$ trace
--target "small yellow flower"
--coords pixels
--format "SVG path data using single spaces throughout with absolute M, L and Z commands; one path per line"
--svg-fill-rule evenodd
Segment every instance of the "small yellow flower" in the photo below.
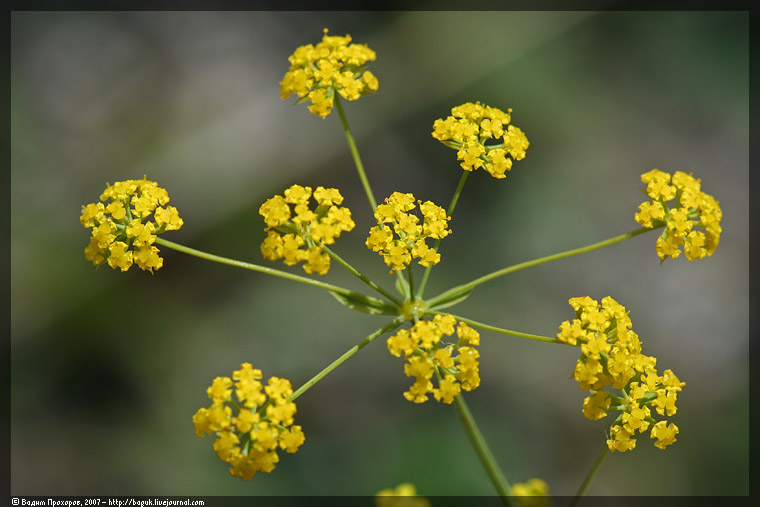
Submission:
M 451 314 L 437 315 L 431 320 L 421 320 L 415 323 L 410 330 L 402 329 L 386 341 L 391 354 L 397 357 L 402 357 L 408 361 L 404 368 L 405 375 L 415 378 L 415 382 L 404 394 L 405 398 L 415 403 L 427 402 L 431 393 L 436 400 L 450 405 L 462 390 L 470 391 L 478 387 L 480 382 L 479 371 L 479 353 L 473 346 L 479 344 L 479 333 L 462 322 L 458 322 Z M 444 336 L 452 336 L 456 332 L 457 340 L 452 343 L 442 343 Z M 438 388 L 434 387 L 431 379 L 439 374 Z
M 651 200 L 641 204 L 634 218 L 642 226 L 648 228 L 665 227 L 656 244 L 656 251 L 662 262 L 670 258 L 677 258 L 683 252 L 689 261 L 700 260 L 713 254 L 718 245 L 722 230 L 721 225 L 722 213 L 718 201 L 711 196 L 701 191 L 701 182 L 690 174 L 678 171 L 672 176 L 668 173 L 654 169 L 641 176 L 642 182 L 648 185 L 645 192 Z
M 332 112 L 336 93 L 348 100 L 352 101 L 378 90 L 378 79 L 366 67 L 367 63 L 376 59 L 376 53 L 363 44 L 351 44 L 351 36 L 327 36 L 328 30 L 324 29 L 323 39 L 315 46 L 311 44 L 299 47 L 289 58 L 291 66 L 280 84 L 282 99 L 287 99 L 292 93 L 300 97 L 298 102 L 309 100 L 313 103 L 307 108 L 313 114 L 324 118 Z
M 668 426 L 666 421 L 660 421 L 655 424 L 651 432 L 651 438 L 657 438 L 657 441 L 653 444 L 660 449 L 664 449 L 676 441 L 675 435 L 679 433 L 679 429 L 675 424 L 671 423 Z
M 549 507 L 552 505 L 548 485 L 544 480 L 537 478 L 533 478 L 524 483 L 516 483 L 512 485 L 512 491 L 519 507 Z
M 427 498 L 418 496 L 414 485 L 410 483 L 403 483 L 394 488 L 390 488 L 384 489 L 375 494 L 375 502 L 377 507 L 430 507 L 430 502 Z
M 262 204 L 259 210 L 267 226 L 267 236 L 261 244 L 261 251 L 264 258 L 274 261 L 282 258 L 287 266 L 304 261 L 303 269 L 308 273 L 326 274 L 330 267 L 330 258 L 323 250 L 323 246 L 333 244 L 342 233 L 353 229 L 355 225 L 348 208 L 337 206 L 343 202 L 343 198 L 338 189 L 319 187 L 312 193 L 312 188 L 294 185 L 284 191 L 284 195 L 276 195 Z M 311 197 L 317 201 L 317 207 L 313 210 L 308 207 Z
M 678 432 L 665 427 L 666 421 L 655 422 L 652 409 L 660 415 L 675 416 L 677 395 L 684 385 L 671 370 L 666 370 L 661 377 L 655 368 L 656 358 L 641 354 L 641 343 L 636 333 L 631 329 L 632 325 L 625 308 L 611 297 L 603 298 L 601 304 L 589 297 L 570 298 L 569 303 L 575 311 L 575 320 L 563 322 L 559 327 L 558 339 L 568 344 L 578 346 L 582 352 L 576 363 L 573 376 L 583 390 L 589 391 L 589 396 L 584 399 L 582 411 L 585 417 L 591 420 L 603 419 L 610 411 L 620 414 L 613 423 L 607 443 L 610 450 L 623 452 L 635 448 L 637 434 L 651 430 L 651 437 L 658 439 L 655 445 L 660 448 L 664 448 L 675 440 L 674 434 Z M 670 192 L 667 188 L 660 186 L 656 192 Z
M 610 395 L 603 391 L 598 391 L 592 396 L 590 396 L 585 399 L 583 405 L 583 413 L 589 420 L 597 420 L 606 416 L 610 405 Z
M 444 209 L 429 201 L 418 201 L 423 220 L 422 225 L 417 215 L 411 213 L 416 207 L 414 195 L 395 192 L 376 207 L 375 216 L 378 225 L 370 229 L 368 238 L 365 243 L 368 248 L 383 256 L 385 263 L 391 268 L 391 272 L 405 269 L 416 258 L 419 264 L 426 267 L 437 264 L 440 260 L 440 255 L 425 241 L 429 238 L 440 239 L 450 234 L 447 223 L 450 219 Z
M 163 259 L 154 243 L 157 235 L 172 230 L 178 230 L 184 224 L 174 206 L 165 206 L 169 201 L 168 193 L 155 182 L 144 180 L 129 180 L 108 185 L 107 189 L 99 196 L 102 202 L 94 203 L 83 206 L 80 221 L 84 227 L 93 229 L 90 242 L 85 249 L 85 258 L 98 266 L 106 263 L 114 269 L 126 271 L 135 263 L 142 270 L 152 271 L 163 267 Z
M 520 129 L 510 124 L 512 109 L 506 113 L 496 108 L 475 103 L 468 103 L 452 108 L 451 115 L 444 119 L 438 119 L 434 121 L 432 136 L 451 148 L 458 150 L 457 157 L 463 170 L 472 171 L 482 167 L 494 177 L 500 179 L 505 177 L 505 172 L 511 170 L 513 162 L 524 158 L 529 144 L 526 136 Z M 485 145 L 489 140 L 497 143 Z
M 265 386 L 258 380 L 262 378 L 261 370 L 252 368 L 251 363 L 242 363 L 240 369 L 233 372 L 232 377 L 217 377 L 206 391 L 213 404 L 207 408 L 200 408 L 193 417 L 195 432 L 200 438 L 209 433 L 217 435 L 213 447 L 220 459 L 230 464 L 230 475 L 248 480 L 258 472 L 271 473 L 279 459 L 276 451 L 277 447 L 289 453 L 295 453 L 305 439 L 301 426 L 293 425 L 293 416 L 296 412 L 296 405 L 288 399 L 293 393 L 290 383 L 287 379 L 271 377 Z
M 616 425 L 611 427 L 610 434 L 610 438 L 606 441 L 608 448 L 612 451 L 625 452 L 634 449 L 637 441 L 633 438 L 633 434 L 629 433 L 623 426 Z

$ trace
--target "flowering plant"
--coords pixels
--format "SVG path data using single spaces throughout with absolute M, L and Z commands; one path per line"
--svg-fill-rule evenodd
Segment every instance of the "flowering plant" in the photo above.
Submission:
M 586 246 L 499 269 L 429 298 L 424 293 L 433 267 L 442 264 L 441 241 L 456 233 L 448 226 L 469 175 L 482 167 L 493 179 L 504 180 L 514 163 L 526 158 L 530 144 L 527 134 L 512 123 L 512 109 L 503 110 L 473 101 L 451 108 L 451 114 L 432 123 L 432 137 L 456 152 L 462 174 L 447 209 L 398 190 L 378 204 L 349 128 L 340 98 L 351 101 L 378 90 L 378 80 L 366 67 L 377 55 L 365 45 L 351 44 L 351 37 L 328 36 L 326 30 L 321 43 L 299 47 L 289 58 L 291 65 L 280 85 L 283 100 L 296 93 L 299 102 L 310 100 L 309 112 L 324 119 L 337 109 L 370 208 L 377 223 L 367 232 L 366 247 L 381 256 L 395 282 L 395 293 L 367 276 L 332 249 L 343 233 L 352 231 L 356 225 L 339 189 L 293 185 L 262 203 L 259 209 L 267 235 L 260 247 L 263 258 L 291 266 L 301 263 L 307 275 L 328 275 L 334 261 L 376 292 L 375 296 L 294 273 L 203 252 L 157 237 L 184 225 L 176 209 L 168 205 L 168 192 L 146 178 L 109 184 L 99 203 L 83 206 L 80 222 L 93 233 L 84 255 L 92 263 L 126 271 L 134 264 L 152 273 L 163 266 L 157 245 L 213 261 L 290 280 L 327 290 L 340 303 L 361 312 L 388 316 L 388 321 L 294 391 L 289 380 L 272 376 L 264 386 L 262 372 L 246 362 L 229 377 L 216 377 L 207 391 L 211 406 L 200 408 L 192 418 L 197 436 L 215 435 L 213 448 L 233 476 L 251 480 L 258 472 L 271 473 L 279 461 L 278 448 L 292 454 L 308 442 L 308 431 L 296 424 L 296 399 L 372 341 L 386 334 L 389 353 L 405 360 L 404 373 L 415 380 L 402 396 L 417 405 L 432 400 L 453 406 L 496 491 L 507 505 L 526 504 L 525 496 L 548 497 L 548 485 L 538 478 L 511 484 L 503 474 L 462 393 L 477 389 L 482 383 L 479 366 L 480 330 L 540 342 L 575 347 L 580 351 L 575 367 L 567 370 L 587 394 L 580 412 L 592 422 L 613 415 L 607 426 L 609 433 L 598 459 L 579 488 L 575 501 L 580 499 L 608 452 L 632 451 L 637 445 L 636 435 L 647 432 L 655 447 L 663 450 L 676 442 L 679 429 L 673 422 L 653 416 L 676 416 L 677 393 L 686 385 L 669 368 L 659 374 L 655 358 L 642 353 L 642 344 L 625 307 L 608 295 L 599 302 L 586 295 L 569 299 L 576 316 L 560 324 L 557 336 L 547 337 L 498 327 L 445 311 L 471 296 L 478 285 L 519 270 L 598 249 L 657 229 L 662 231 L 654 246 L 660 261 L 679 256 L 681 249 L 690 262 L 712 256 L 719 243 L 722 216 L 718 201 L 701 190 L 700 179 L 680 171 L 672 175 L 655 169 L 641 175 L 649 201 L 642 203 L 634 219 L 642 228 Z M 403 484 L 397 488 L 380 491 L 378 503 L 386 502 L 386 497 L 417 493 L 413 486 Z

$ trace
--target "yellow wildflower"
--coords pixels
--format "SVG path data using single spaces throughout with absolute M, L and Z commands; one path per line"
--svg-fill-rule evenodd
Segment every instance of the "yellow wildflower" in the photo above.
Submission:
M 233 372 L 232 378 L 216 377 L 206 392 L 213 402 L 209 408 L 200 408 L 193 417 L 196 435 L 202 437 L 207 434 L 216 434 L 213 447 L 219 458 L 231 465 L 230 475 L 250 480 L 257 472 L 271 473 L 279 459 L 276 451 L 277 447 L 290 453 L 296 452 L 305 439 L 301 426 L 293 425 L 293 416 L 296 412 L 296 405 L 288 399 L 293 393 L 290 383 L 287 379 L 271 377 L 265 386 L 258 380 L 262 378 L 261 370 L 253 369 L 250 363 L 242 363 L 240 369 Z
M 677 170 L 672 176 L 668 173 L 654 169 L 641 176 L 642 182 L 647 184 L 646 194 L 651 200 L 641 204 L 634 218 L 642 226 L 648 228 L 665 227 L 656 244 L 656 251 L 662 262 L 670 258 L 677 258 L 682 250 L 689 261 L 702 259 L 713 254 L 718 245 L 722 230 L 721 225 L 722 213 L 718 201 L 711 196 L 701 191 L 701 181 L 686 173 Z
M 391 268 L 391 272 L 405 269 L 413 259 L 418 259 L 419 264 L 426 267 L 437 264 L 440 260 L 440 255 L 425 241 L 429 238 L 440 239 L 450 234 L 447 223 L 450 219 L 444 209 L 429 201 L 419 201 L 419 210 L 423 217 L 422 225 L 417 215 L 408 213 L 416 208 L 415 199 L 412 193 L 395 192 L 378 205 L 374 214 L 378 225 L 371 228 L 365 244 L 370 249 L 383 256 L 385 263 Z
M 533 478 L 524 483 L 516 483 L 512 485 L 512 491 L 519 507 L 548 507 L 552 505 L 548 485 L 544 480 L 537 478 Z
M 585 399 L 583 405 L 583 413 L 589 420 L 597 420 L 606 416 L 610 405 L 610 395 L 603 391 L 598 391 L 592 396 L 590 396 Z
M 376 59 L 376 53 L 364 44 L 351 44 L 351 36 L 327 36 L 328 30 L 324 29 L 323 39 L 315 46 L 311 44 L 299 47 L 289 58 L 291 64 L 280 85 L 282 99 L 286 99 L 293 93 L 299 97 L 298 103 L 309 99 L 312 103 L 308 110 L 316 115 L 324 118 L 332 112 L 336 93 L 350 101 L 356 100 L 362 96 L 378 90 L 378 79 L 366 67 L 367 63 Z
M 623 426 L 616 425 L 611 428 L 610 433 L 610 437 L 606 442 L 610 451 L 616 451 L 623 452 L 634 449 L 637 441 L 633 438 L 633 435 L 626 430 Z
M 421 320 L 415 323 L 410 330 L 402 329 L 386 341 L 391 354 L 398 357 L 403 357 L 408 361 L 404 369 L 405 375 L 415 378 L 415 383 L 403 394 L 410 402 L 423 403 L 428 400 L 431 393 L 436 400 L 450 405 L 462 389 L 469 391 L 477 388 L 480 382 L 479 371 L 478 352 L 473 346 L 479 344 L 479 333 L 462 322 L 458 322 L 451 314 L 433 316 L 433 320 Z M 443 336 L 452 336 L 456 332 L 457 342 L 447 344 L 442 342 Z M 431 380 L 437 372 L 439 377 L 438 388 L 434 387 Z
M 623 452 L 635 448 L 637 434 L 651 430 L 651 438 L 659 438 L 655 444 L 658 448 L 664 448 L 675 440 L 676 430 L 665 427 L 666 421 L 657 422 L 652 416 L 652 408 L 660 415 L 675 416 L 677 395 L 684 385 L 671 370 L 666 370 L 661 377 L 655 367 L 656 359 L 641 353 L 641 343 L 636 333 L 631 329 L 632 325 L 625 308 L 611 297 L 605 297 L 600 304 L 589 296 L 569 299 L 569 304 L 574 308 L 576 318 L 561 324 L 556 338 L 565 343 L 581 347 L 581 354 L 576 363 L 573 376 L 583 390 L 589 391 L 589 396 L 584 399 L 582 413 L 590 420 L 600 420 L 613 411 L 620 414 L 613 423 L 607 443 L 610 450 Z M 661 178 L 657 192 L 668 193 Z
M 655 424 L 651 432 L 651 438 L 657 438 L 657 441 L 653 444 L 660 449 L 664 449 L 676 441 L 675 435 L 679 433 L 679 429 L 675 424 L 671 423 L 667 425 L 666 421 L 660 421 Z
M 505 177 L 505 172 L 511 170 L 513 162 L 524 158 L 529 144 L 526 136 L 520 129 L 510 124 L 512 108 L 506 113 L 496 108 L 475 103 L 468 103 L 452 108 L 451 115 L 444 119 L 438 119 L 434 121 L 432 136 L 451 148 L 458 150 L 457 158 L 461 161 L 460 165 L 464 170 L 471 171 L 482 167 L 494 177 L 500 179 Z M 486 145 L 487 140 L 498 143 Z
M 352 230 L 355 225 L 348 208 L 338 206 L 344 200 L 339 191 L 333 188 L 327 189 L 320 186 L 312 193 L 312 188 L 294 185 L 284 191 L 284 195 L 276 195 L 262 204 L 259 210 L 267 226 L 267 236 L 261 244 L 261 251 L 264 258 L 274 261 L 283 258 L 286 265 L 294 265 L 304 260 L 303 269 L 308 273 L 326 274 L 330 267 L 330 258 L 323 250 L 323 246 L 333 244 L 342 232 Z M 308 207 L 312 196 L 317 202 L 317 207 L 313 211 Z
M 375 494 L 375 502 L 377 507 L 430 507 L 430 502 L 427 498 L 418 496 L 414 485 L 410 483 L 403 483 L 394 488 L 390 488 L 384 489 Z
M 104 202 L 93 203 L 83 206 L 80 221 L 84 227 L 93 229 L 90 242 L 85 249 L 85 258 L 98 266 L 106 263 L 114 269 L 126 271 L 135 263 L 142 270 L 152 271 L 163 267 L 163 259 L 159 255 L 159 249 L 153 245 L 157 235 L 172 230 L 178 230 L 184 224 L 175 207 L 166 205 L 169 201 L 168 193 L 156 183 L 143 178 L 143 180 L 127 180 L 109 185 L 99 198 Z

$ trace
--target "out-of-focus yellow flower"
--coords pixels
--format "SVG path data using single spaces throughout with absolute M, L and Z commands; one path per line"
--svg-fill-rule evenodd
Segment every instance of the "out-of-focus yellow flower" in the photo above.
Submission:
M 517 502 L 520 507 L 550 507 L 552 504 L 550 497 L 549 489 L 547 483 L 543 480 L 539 478 L 533 478 L 524 483 L 514 483 L 511 488 Z
M 410 483 L 403 483 L 394 488 L 390 488 L 384 489 L 378 492 L 375 497 L 375 502 L 377 507 L 430 507 L 430 501 L 424 497 L 418 496 L 414 485 Z

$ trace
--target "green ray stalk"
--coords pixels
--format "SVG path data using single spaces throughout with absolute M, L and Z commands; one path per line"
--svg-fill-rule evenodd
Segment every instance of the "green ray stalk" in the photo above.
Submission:
M 241 268 L 283 278 L 323 289 L 343 295 L 353 297 L 366 297 L 359 293 L 341 287 L 287 272 L 263 266 L 223 257 L 198 250 L 160 238 L 156 238 L 155 243 L 175 250 L 184 253 L 207 260 L 223 264 Z
M 299 397 L 323 378 L 360 350 L 382 334 L 392 331 L 405 320 L 401 315 L 381 328 L 371 334 L 354 346 L 300 387 L 291 395 L 290 400 L 293 401 Z
M 483 276 L 465 284 L 452 288 L 433 298 L 428 302 L 430 306 L 435 306 L 436 302 L 444 299 L 452 293 L 474 288 L 478 285 L 513 272 L 530 267 L 576 255 L 588 252 L 623 241 L 644 233 L 656 229 L 641 228 L 631 232 L 583 247 L 562 252 L 543 257 L 504 268 Z
M 517 507 L 510 485 L 497 463 L 496 460 L 486 442 L 475 421 L 461 393 L 454 398 L 454 405 L 464 428 L 474 448 L 490 479 L 501 498 L 503 503 L 508 507 Z
M 336 94 L 334 98 L 334 102 L 339 115 L 354 162 L 360 179 L 373 213 L 377 207 L 377 204 L 367 177 L 357 148 L 345 115 L 340 97 Z

